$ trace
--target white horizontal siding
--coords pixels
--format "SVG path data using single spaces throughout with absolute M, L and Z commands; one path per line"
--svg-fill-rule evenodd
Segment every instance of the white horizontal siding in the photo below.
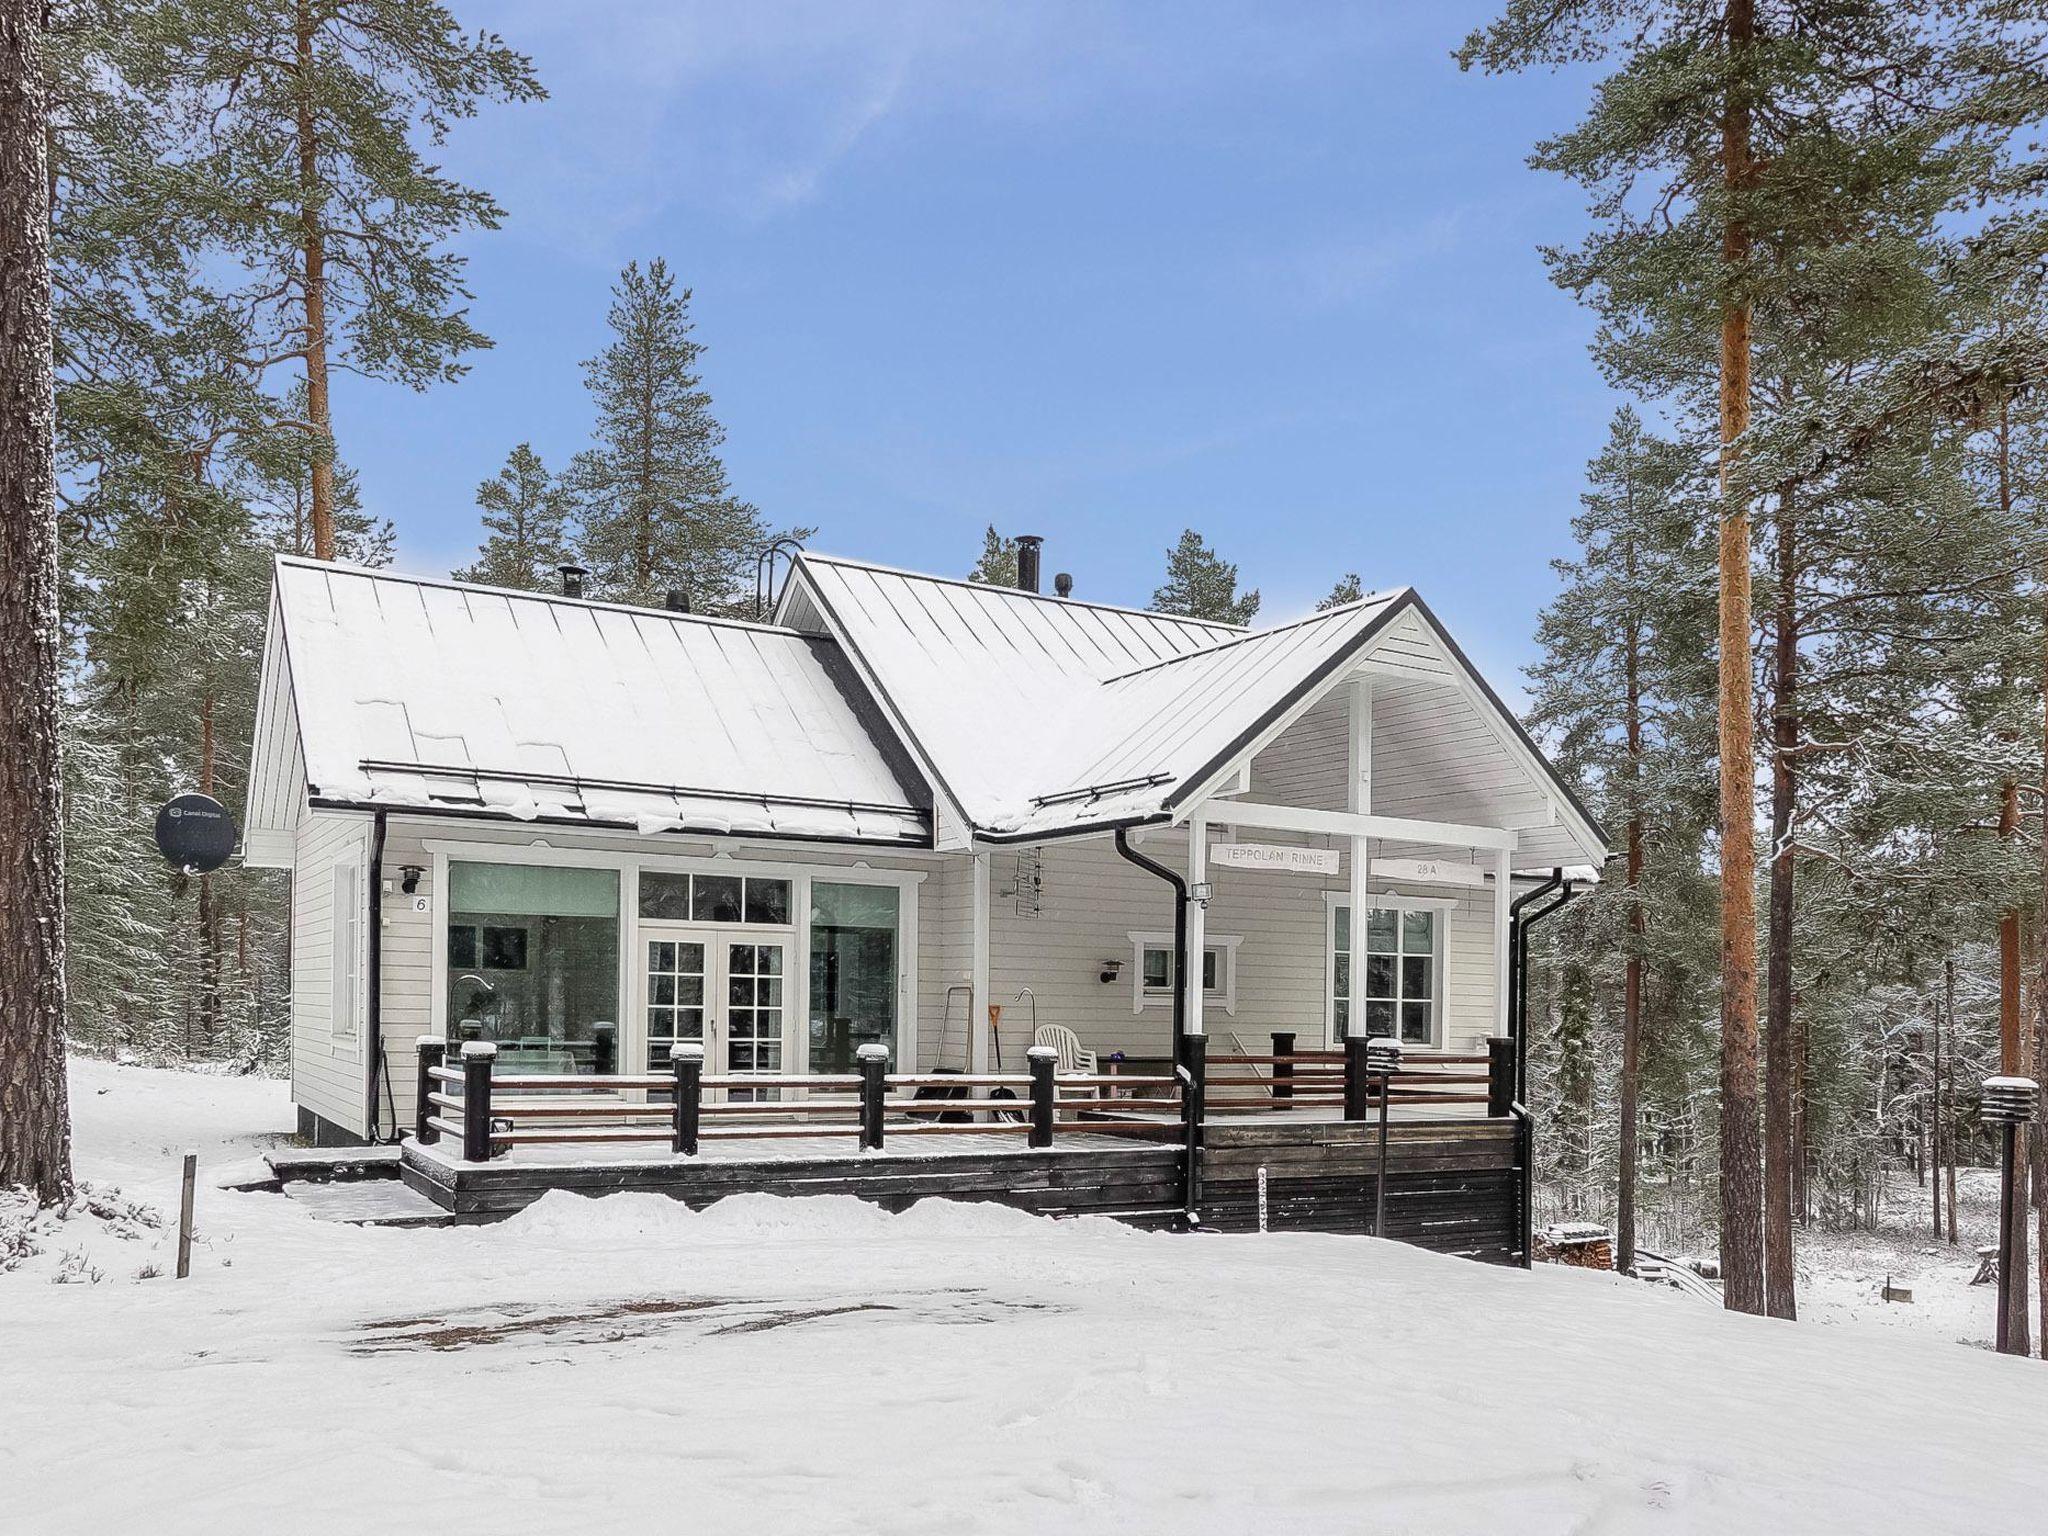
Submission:
M 292 1086 L 294 1102 L 355 1136 L 366 1134 L 364 1029 L 337 1035 L 332 1017 L 335 916 L 333 909 L 334 866 L 347 859 L 366 872 L 369 817 L 325 812 L 304 815 L 296 836 L 291 901 Z M 357 890 L 364 893 L 366 876 L 359 873 Z

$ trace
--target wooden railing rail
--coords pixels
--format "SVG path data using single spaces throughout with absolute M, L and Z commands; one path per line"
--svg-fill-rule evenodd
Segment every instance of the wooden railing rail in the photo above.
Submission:
M 1101 1120 L 1104 1110 L 1169 1111 L 1185 1108 L 1177 1076 L 1058 1073 L 1051 1049 L 1032 1047 L 1026 1073 L 888 1073 L 886 1047 L 863 1046 L 855 1074 L 706 1074 L 702 1047 L 685 1041 L 674 1048 L 669 1073 L 576 1075 L 500 1072 L 491 1042 L 463 1043 L 457 1068 L 447 1066 L 448 1044 L 436 1036 L 418 1040 L 419 1062 L 414 1136 L 425 1146 L 447 1136 L 460 1141 L 466 1161 L 487 1161 L 517 1146 L 543 1144 L 668 1144 L 677 1155 L 694 1155 L 704 1140 L 857 1134 L 863 1148 L 879 1149 L 896 1136 L 1020 1133 L 1032 1147 L 1049 1147 L 1059 1126 L 1109 1134 L 1156 1134 L 1156 1125 Z M 707 1100 L 707 1093 L 747 1095 Z

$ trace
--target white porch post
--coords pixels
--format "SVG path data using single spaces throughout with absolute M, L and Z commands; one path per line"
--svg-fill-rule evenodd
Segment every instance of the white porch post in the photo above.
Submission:
M 1350 838 L 1350 909 L 1349 930 L 1351 993 L 1348 1033 L 1365 1033 L 1363 1005 L 1366 944 L 1365 936 L 1371 868 L 1370 841 L 1361 834 Z M 1370 814 L 1372 795 L 1372 686 L 1369 674 L 1353 678 L 1350 688 L 1347 808 L 1352 814 Z
M 1188 904 L 1186 929 L 1187 950 L 1184 974 L 1177 978 L 1185 998 L 1185 1032 L 1190 1037 L 1204 1036 L 1204 959 L 1206 920 L 1206 902 L 1191 899 Z M 1207 848 L 1208 822 L 1205 812 L 1197 811 L 1188 819 L 1188 880 L 1191 890 L 1207 881 Z
M 1495 946 L 1496 952 L 1497 1022 L 1496 1035 L 1509 1034 L 1508 1004 L 1510 965 L 1509 938 L 1511 918 L 1511 852 L 1497 849 L 1494 859 L 1495 879 Z
M 987 1010 L 992 1000 L 990 990 L 990 880 L 989 855 L 983 851 L 973 854 L 973 870 L 969 1029 L 969 1068 L 974 1075 L 989 1072 L 989 1035 L 987 1025 Z

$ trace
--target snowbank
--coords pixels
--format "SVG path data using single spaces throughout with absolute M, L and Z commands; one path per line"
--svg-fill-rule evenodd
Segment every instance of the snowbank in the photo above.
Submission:
M 843 1201 L 734 1200 L 695 1215 L 659 1198 L 551 1196 L 499 1227 L 381 1232 L 315 1221 L 280 1197 L 205 1189 L 194 1278 L 53 1286 L 45 1257 L 0 1278 L 0 1484 L 10 1527 L 46 1536 L 127 1528 L 224 1536 L 278 1530 L 850 1532 L 1823 1532 L 2019 1530 L 2037 1523 L 2048 1486 L 2033 1427 L 2048 1410 L 2048 1368 L 1950 1345 L 1730 1316 L 1635 1283 L 1574 1271 L 1498 1271 L 1369 1240 L 1320 1236 L 1174 1238 L 1093 1222 L 1053 1224 L 994 1208 L 924 1205 L 900 1217 Z M 264 1086 L 78 1064 L 85 1172 L 167 1190 L 176 1149 L 189 1140 L 228 1160 L 278 1114 Z M 231 1126 L 238 1092 L 257 1119 Z

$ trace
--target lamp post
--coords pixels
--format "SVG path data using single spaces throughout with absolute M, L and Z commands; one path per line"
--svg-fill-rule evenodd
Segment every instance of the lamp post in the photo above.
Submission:
M 1999 1294 L 1996 1343 L 1999 1352 L 2012 1352 L 2013 1322 L 2016 1314 L 2022 1312 L 2026 1303 L 2026 1282 L 2014 1261 L 2013 1238 L 2017 1218 L 2015 1173 L 2022 1129 L 2035 1118 L 2040 1090 L 2034 1080 L 2015 1076 L 1997 1076 L 1983 1080 L 1979 1113 L 1984 1124 L 1999 1126 L 2002 1138 L 1999 1249 Z
M 1379 1101 L 1377 1175 L 1376 1179 L 1374 1237 L 1384 1236 L 1384 1224 L 1388 1155 L 1390 1080 L 1400 1069 L 1403 1051 L 1399 1039 L 1374 1036 L 1364 1046 L 1368 1076 L 1376 1082 Z

